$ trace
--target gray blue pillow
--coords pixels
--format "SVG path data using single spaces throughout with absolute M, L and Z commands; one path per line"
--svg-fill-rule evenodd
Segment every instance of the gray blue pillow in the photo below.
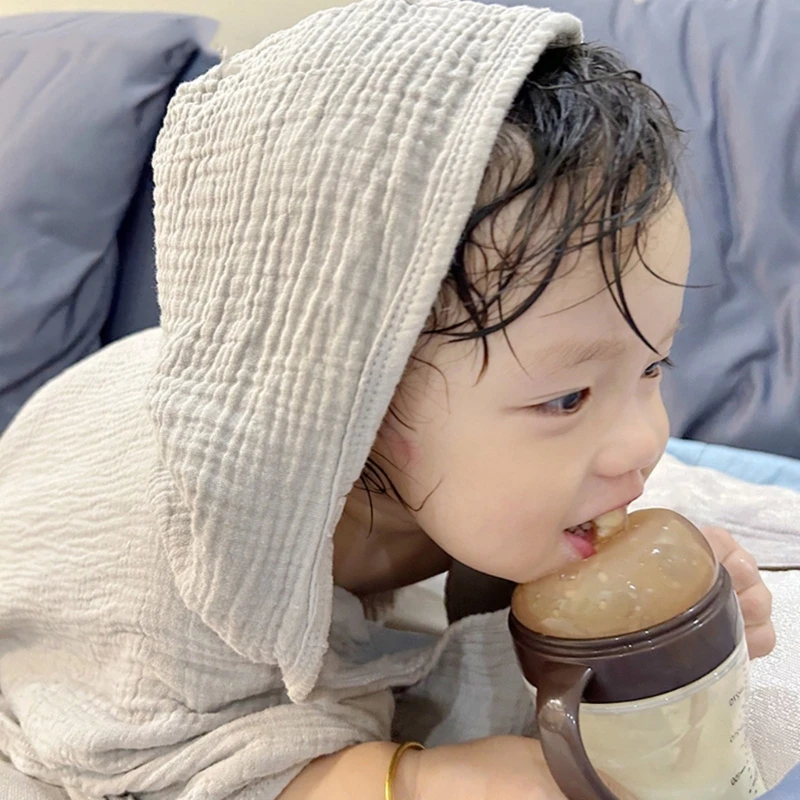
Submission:
M 0 313 L 0 432 L 24 402 L 45 381 L 98 348 L 114 295 L 120 258 L 118 236 L 145 171 L 167 104 L 178 79 L 212 37 L 217 23 L 199 17 L 166 14 L 66 13 L 0 17 Z

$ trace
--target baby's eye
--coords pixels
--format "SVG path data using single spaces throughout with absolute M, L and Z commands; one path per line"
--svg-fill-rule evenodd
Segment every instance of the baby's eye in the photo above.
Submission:
M 648 366 L 643 373 L 643 377 L 653 379 L 659 377 L 663 372 L 664 367 L 670 368 L 674 367 L 674 363 L 667 357 Z
M 553 416 L 574 414 L 583 406 L 588 399 L 590 392 L 588 388 L 568 394 L 550 401 L 531 406 L 532 411 L 540 414 Z

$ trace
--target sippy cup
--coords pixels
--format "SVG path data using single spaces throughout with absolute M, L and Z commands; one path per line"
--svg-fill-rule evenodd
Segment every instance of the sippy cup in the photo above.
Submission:
M 606 520 L 581 534 L 595 538 L 596 554 L 532 583 L 515 588 L 509 623 L 522 673 L 534 697 L 542 747 L 549 767 L 562 792 L 571 800 L 743 800 L 760 796 L 765 790 L 746 733 L 748 658 L 740 609 L 727 571 L 719 565 L 701 532 L 683 516 L 666 509 L 649 509 L 621 515 L 611 531 Z

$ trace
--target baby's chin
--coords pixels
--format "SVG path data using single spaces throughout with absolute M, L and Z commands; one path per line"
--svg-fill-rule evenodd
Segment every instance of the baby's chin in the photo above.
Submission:
M 586 547 L 581 543 L 572 544 L 571 537 L 566 531 L 561 534 L 561 541 L 557 550 L 548 557 L 540 559 L 536 564 L 530 564 L 527 568 L 517 569 L 505 575 L 505 579 L 517 584 L 523 584 L 532 583 L 547 576 L 558 572 L 575 562 L 587 557 L 594 553 L 594 548 L 589 552 L 588 548 L 584 548 L 585 556 L 579 548 Z

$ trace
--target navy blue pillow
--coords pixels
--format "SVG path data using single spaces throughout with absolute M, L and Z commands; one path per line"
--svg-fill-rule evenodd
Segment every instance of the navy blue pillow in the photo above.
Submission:
M 672 357 L 678 368 L 664 377 L 664 394 L 675 436 L 800 458 L 800 46 L 800 1 L 771 0 L 551 0 L 552 8 L 573 13 L 583 20 L 586 40 L 604 42 L 620 51 L 666 99 L 689 138 L 681 192 L 694 240 L 689 283 L 714 285 L 710 289 L 687 289 L 683 331 L 678 335 Z
M 114 290 L 118 260 L 118 232 L 140 182 L 176 80 L 212 36 L 217 23 L 198 17 L 162 14 L 75 13 L 30 15 L 0 18 L 0 328 L 0 432 L 26 400 L 44 382 L 98 348 Z

